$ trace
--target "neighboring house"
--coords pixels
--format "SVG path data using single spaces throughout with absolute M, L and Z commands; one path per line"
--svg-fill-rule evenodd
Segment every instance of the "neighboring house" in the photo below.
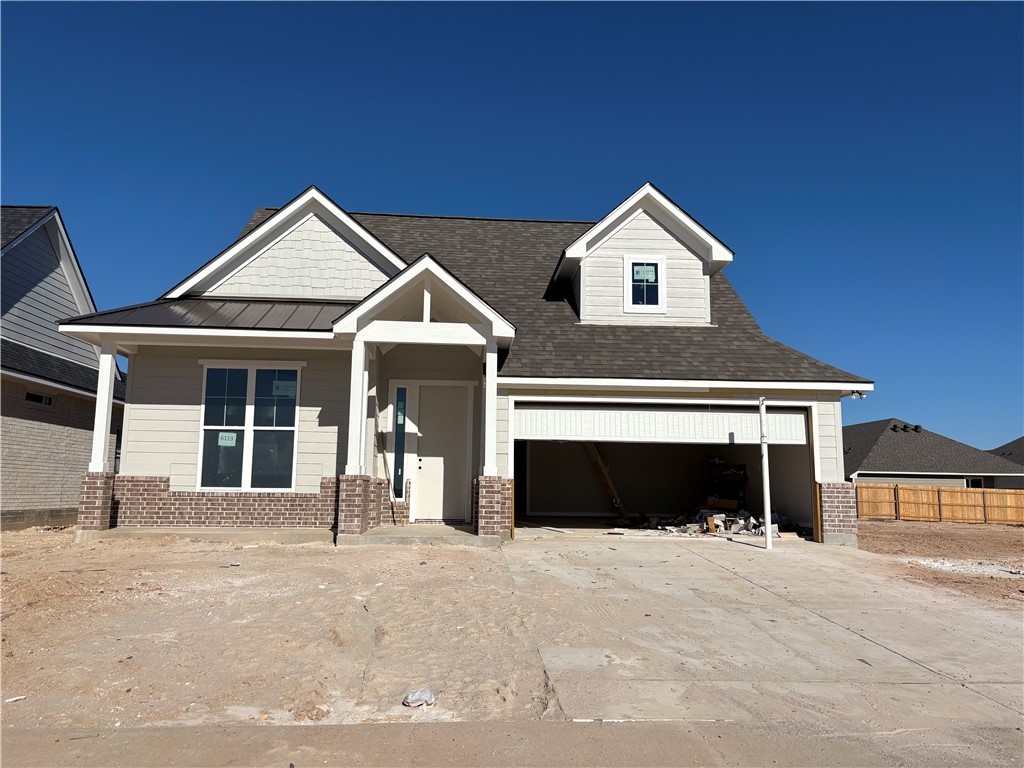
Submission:
M 0 422 L 0 524 L 5 529 L 42 525 L 73 525 L 77 517 L 82 474 L 87 470 L 93 436 L 99 355 L 95 345 L 58 333 L 57 321 L 71 313 L 95 312 L 94 304 L 57 207 L 3 206 L 0 210 L 2 241 L 0 340 L 0 380 L 2 387 Z M 124 384 L 118 375 L 113 393 L 115 404 L 106 434 L 109 460 L 113 460 L 121 424 Z
M 1024 436 L 987 452 L 1020 465 L 1024 465 Z M 1024 478 L 1010 478 L 999 482 L 996 487 L 1009 488 L 1024 489 Z
M 997 456 L 897 419 L 887 419 L 843 427 L 846 475 L 853 483 L 871 483 L 951 487 L 998 488 L 1020 487 L 1014 484 L 1024 479 L 1024 467 Z
M 154 302 L 64 320 L 61 331 L 101 348 L 102 357 L 129 356 L 129 380 L 122 462 L 116 479 L 104 464 L 84 480 L 79 539 L 116 523 L 117 527 L 190 527 L 288 529 L 289 538 L 330 538 L 393 522 L 471 523 L 480 535 L 507 536 L 513 520 L 550 515 L 610 515 L 613 507 L 589 456 L 596 444 L 629 513 L 672 518 L 706 502 L 712 460 L 744 466 L 749 511 L 763 511 L 761 407 L 764 411 L 772 509 L 830 542 L 856 542 L 852 486 L 843 482 L 841 398 L 872 389 L 871 382 L 818 361 L 765 336 L 721 270 L 733 260 L 733 251 L 649 183 L 596 223 L 349 213 L 313 187 L 279 209 L 259 208 L 236 241 Z

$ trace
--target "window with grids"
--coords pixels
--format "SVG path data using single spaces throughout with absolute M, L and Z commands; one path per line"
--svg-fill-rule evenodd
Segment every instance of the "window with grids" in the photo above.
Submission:
M 206 369 L 204 389 L 200 488 L 254 489 L 293 489 L 298 393 L 298 373 L 297 369 L 243 368 L 210 368 Z
M 623 281 L 624 285 L 623 308 L 625 312 L 664 312 L 666 305 L 664 277 L 665 269 L 665 259 L 660 256 L 625 256 L 623 260 Z

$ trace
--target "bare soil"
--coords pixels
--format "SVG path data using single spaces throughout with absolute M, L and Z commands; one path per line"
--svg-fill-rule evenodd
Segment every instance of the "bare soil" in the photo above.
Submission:
M 539 719 L 546 709 L 543 667 L 535 650 L 522 641 L 523 623 L 513 602 L 503 599 L 513 587 L 501 550 L 445 546 L 442 558 L 421 547 L 353 547 L 262 544 L 255 548 L 177 539 L 100 541 L 72 546 L 70 533 L 35 529 L 2 534 L 2 665 L 4 697 L 31 694 L 15 706 L 4 706 L 3 725 L 106 727 L 167 724 L 258 723 L 351 723 L 442 720 Z M 408 692 L 426 686 L 441 694 L 433 708 L 409 709 L 400 704 Z M 437 653 L 438 648 L 460 648 L 459 654 Z M 423 599 L 436 594 L 451 594 L 450 600 Z
M 1020 578 L 1024 570 L 1024 527 L 1015 526 L 899 521 L 862 521 L 858 522 L 858 547 L 866 551 L 893 556 L 905 564 L 908 579 L 1017 608 L 1024 603 L 1024 581 Z

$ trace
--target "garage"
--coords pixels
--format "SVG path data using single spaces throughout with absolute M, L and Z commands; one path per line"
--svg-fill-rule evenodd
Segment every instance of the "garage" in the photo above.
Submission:
M 527 402 L 517 402 L 514 412 L 516 500 L 516 520 L 539 522 L 568 518 L 576 524 L 608 525 L 616 522 L 616 509 L 611 499 L 616 493 L 629 517 L 672 519 L 703 506 L 709 497 L 735 501 L 739 508 L 760 517 L 763 513 L 759 409 L 755 406 Z M 767 408 L 767 429 L 772 515 L 790 529 L 813 529 L 815 503 L 813 459 L 807 408 Z

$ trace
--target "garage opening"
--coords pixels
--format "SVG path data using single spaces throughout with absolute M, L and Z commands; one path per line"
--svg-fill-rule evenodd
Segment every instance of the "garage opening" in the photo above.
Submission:
M 760 433 L 756 409 L 563 406 L 516 404 L 516 437 L 532 438 L 515 441 L 516 521 L 525 524 L 607 527 L 621 524 L 621 516 L 588 444 L 596 449 L 626 514 L 631 519 L 671 521 L 707 505 L 709 497 L 736 502 L 736 509 L 760 518 L 764 514 L 760 454 Z M 769 413 L 769 458 L 773 519 L 782 529 L 812 535 L 815 508 L 811 450 L 807 436 L 806 413 L 799 410 Z M 621 439 L 608 439 L 616 432 Z

